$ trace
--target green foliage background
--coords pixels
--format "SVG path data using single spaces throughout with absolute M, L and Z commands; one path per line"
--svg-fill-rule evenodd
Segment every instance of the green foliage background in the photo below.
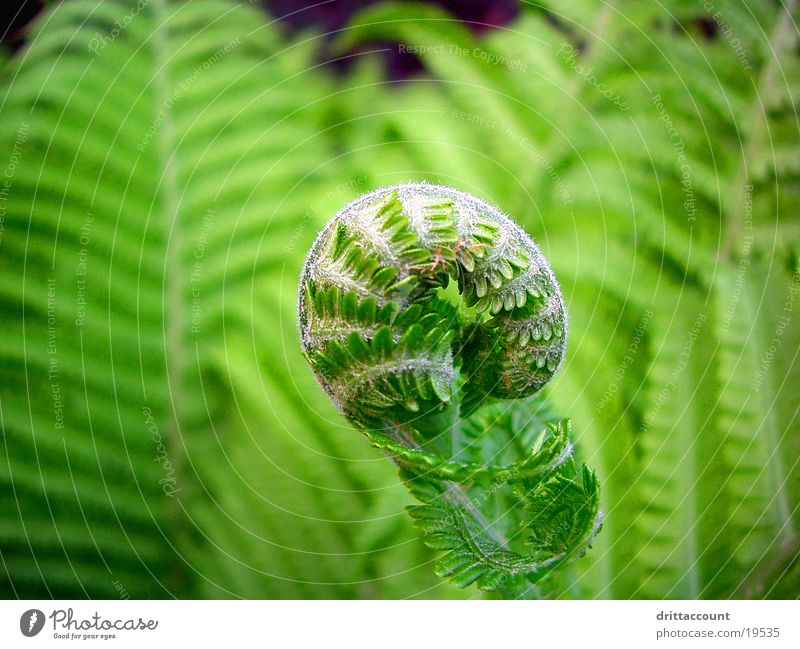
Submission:
M 295 321 L 296 282 L 305 252 L 323 223 L 348 200 L 378 185 L 425 179 L 459 187 L 503 208 L 537 240 L 561 281 L 572 320 L 568 363 L 547 392 L 557 411 L 573 420 L 580 458 L 599 472 L 606 523 L 591 552 L 568 569 L 552 597 L 592 598 L 797 597 L 800 593 L 800 480 L 798 258 L 800 149 L 797 2 L 527 2 L 515 22 L 479 38 L 429 4 L 392 3 L 366 9 L 329 42 L 313 30 L 289 37 L 259 9 L 220 0 L 183 3 L 152 0 L 134 16 L 131 2 L 67 0 L 40 15 L 23 50 L 2 63 L 0 217 L 0 593 L 6 597 L 382 597 L 474 597 L 433 575 L 434 552 L 424 547 L 403 507 L 412 502 L 390 462 L 349 427 L 318 387 L 300 354 Z M 359 55 L 344 76 L 318 64 L 324 47 L 342 54 L 384 38 L 418 47 L 425 72 L 402 83 L 387 82 L 376 55 Z M 701 18 L 718 26 L 715 39 L 699 27 Z M 112 39 L 114 21 L 132 16 Z

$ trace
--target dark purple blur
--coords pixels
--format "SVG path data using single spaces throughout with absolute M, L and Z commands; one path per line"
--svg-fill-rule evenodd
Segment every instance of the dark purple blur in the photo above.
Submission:
M 324 0 L 315 2 L 310 0 L 264 0 L 264 5 L 270 13 L 279 18 L 289 31 L 310 27 L 331 34 L 344 27 L 352 15 L 367 6 L 377 3 L 381 0 Z M 489 29 L 504 25 L 514 20 L 519 12 L 519 0 L 429 0 L 428 4 L 441 7 L 458 20 L 462 21 L 475 33 L 482 33 Z M 404 79 L 421 70 L 422 66 L 418 58 L 412 54 L 398 51 L 398 42 L 374 41 L 365 43 L 349 54 L 357 54 L 369 51 L 381 50 L 387 75 L 391 79 Z M 351 57 L 335 61 L 333 66 L 336 71 L 346 70 L 352 60 Z
M 286 32 L 293 32 L 303 28 L 312 28 L 331 35 L 344 26 L 353 14 L 371 4 L 375 4 L 380 0 L 324 0 L 315 2 L 310 0 L 262 0 L 261 4 L 268 13 L 279 19 Z M 519 9 L 519 0 L 430 0 L 428 4 L 439 6 L 464 23 L 475 33 L 482 33 L 489 29 L 507 24 L 517 16 Z M 27 26 L 39 12 L 43 4 L 43 0 L 5 0 L 2 22 L 2 44 L 10 50 L 15 51 L 23 45 Z M 421 70 L 421 64 L 413 54 L 398 52 L 398 43 L 384 42 L 372 42 L 361 45 L 352 54 L 381 49 L 388 77 L 394 79 L 402 79 Z M 349 59 L 344 59 L 333 62 L 333 70 L 342 71 L 348 67 Z
M 44 0 L 7 0 L 3 5 L 2 17 L 0 21 L 0 42 L 10 51 L 17 51 L 24 43 L 25 33 L 27 27 L 34 17 L 38 15 L 44 4 Z
M 315 2 L 310 0 L 264 0 L 263 5 L 274 15 L 295 29 L 310 26 L 314 26 L 324 31 L 337 30 L 344 26 L 350 17 L 359 10 L 376 3 L 380 0 L 324 0 Z M 480 32 L 509 23 L 517 16 L 519 9 L 519 0 L 430 0 L 426 3 L 441 7 L 457 19 L 468 24 L 473 31 Z

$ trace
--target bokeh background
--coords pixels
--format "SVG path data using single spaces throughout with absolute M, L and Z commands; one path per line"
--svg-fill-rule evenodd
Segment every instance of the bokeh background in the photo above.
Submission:
M 794 0 L 561 1 L 408 3 L 65 0 L 59 3 L 23 3 L 7 23 L 0 63 L 0 595 L 7 597 L 466 598 L 482 595 L 443 583 L 431 570 L 435 552 L 424 547 L 403 508 L 412 501 L 390 462 L 346 423 L 318 386 L 300 354 L 295 318 L 296 283 L 305 252 L 326 220 L 353 197 L 384 184 L 423 179 L 459 187 L 503 208 L 537 240 L 561 281 L 572 321 L 568 363 L 546 393 L 559 414 L 573 418 L 578 455 L 600 475 L 605 525 L 592 550 L 567 570 L 555 597 L 600 598 L 799 597 L 800 593 L 799 253 L 800 161 L 798 3 Z

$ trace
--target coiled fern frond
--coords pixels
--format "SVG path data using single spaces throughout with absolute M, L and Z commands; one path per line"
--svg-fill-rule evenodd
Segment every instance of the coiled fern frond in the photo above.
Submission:
M 478 587 L 518 598 L 532 592 L 530 587 L 557 566 L 586 550 L 600 526 L 598 487 L 594 473 L 571 460 L 570 423 L 549 415 L 537 394 L 560 367 L 566 350 L 567 315 L 562 295 L 549 264 L 527 234 L 501 211 L 470 195 L 448 187 L 420 183 L 375 190 L 349 204 L 329 221 L 309 252 L 300 280 L 299 317 L 303 350 L 324 389 L 343 412 L 378 447 L 390 453 L 414 495 L 424 504 L 409 509 L 433 548 L 448 550 L 436 569 L 462 587 L 477 581 Z M 459 299 L 449 284 L 456 282 Z

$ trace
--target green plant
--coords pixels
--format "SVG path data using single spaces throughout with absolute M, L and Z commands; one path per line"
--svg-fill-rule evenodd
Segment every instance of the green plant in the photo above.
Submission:
M 409 509 L 432 548 L 448 550 L 436 569 L 462 587 L 476 582 L 480 588 L 519 598 L 556 567 L 586 550 L 600 526 L 598 481 L 588 468 L 574 468 L 568 420 L 552 421 L 541 431 L 541 402 L 527 399 L 549 382 L 563 360 L 567 339 L 567 315 L 559 286 L 538 247 L 513 221 L 486 203 L 453 188 L 420 183 L 373 191 L 346 206 L 327 224 L 309 253 L 300 280 L 299 321 L 304 353 L 325 390 L 349 419 L 362 429 L 373 444 L 393 456 L 413 494 L 424 504 Z M 450 280 L 457 282 L 460 306 L 445 299 Z
M 407 2 L 376 6 L 357 16 L 331 45 L 350 56 L 353 45 L 377 39 L 417 45 L 424 70 L 402 84 L 387 81 L 377 57 L 358 52 L 348 73 L 335 77 L 317 63 L 328 43 L 312 30 L 290 37 L 255 7 L 224 0 L 151 0 L 129 24 L 130 1 L 69 0 L 50 4 L 33 25 L 20 52 L 0 59 L 0 366 L 0 592 L 7 597 L 116 597 L 121 586 L 133 597 L 467 597 L 475 593 L 434 576 L 434 556 L 401 510 L 412 501 L 389 460 L 359 437 L 319 389 L 297 344 L 295 290 L 305 251 L 329 216 L 367 188 L 425 179 L 453 186 L 495 203 L 534 237 L 557 275 L 570 315 L 569 353 L 542 400 L 500 411 L 520 422 L 500 429 L 539 432 L 564 417 L 574 420 L 576 454 L 597 472 L 604 528 L 585 557 L 561 568 L 538 587 L 545 596 L 583 598 L 795 597 L 800 590 L 800 476 L 798 246 L 800 232 L 797 2 L 570 2 L 563 0 L 524 3 L 515 22 L 476 37 L 440 9 Z M 491 403 L 470 416 L 475 432 L 493 428 Z

